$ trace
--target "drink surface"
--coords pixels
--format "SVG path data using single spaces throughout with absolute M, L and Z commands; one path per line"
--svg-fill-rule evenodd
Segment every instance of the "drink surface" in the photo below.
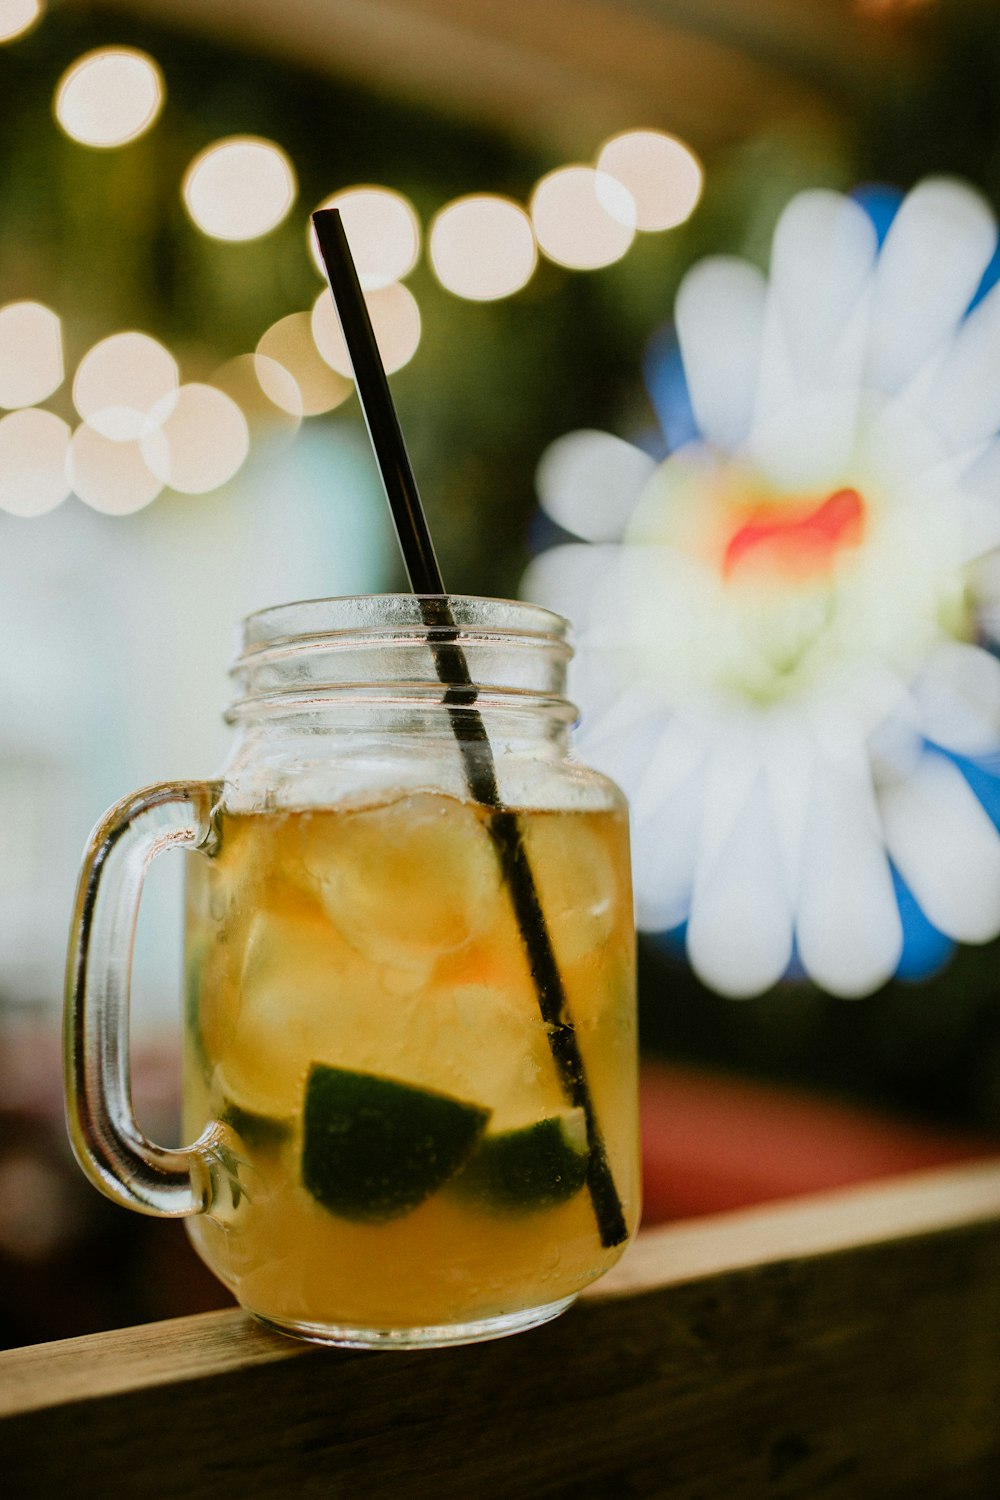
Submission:
M 213 1119 L 223 1126 L 213 1213 L 188 1222 L 198 1251 L 248 1308 L 285 1325 L 410 1329 L 500 1317 L 568 1297 L 609 1268 L 624 1247 L 602 1248 L 586 1180 L 589 1150 L 584 1115 L 565 1098 L 483 807 L 420 791 L 366 806 L 221 815 L 218 853 L 188 859 L 185 1129 L 192 1139 Z M 585 1066 L 593 1107 L 630 1233 L 639 1214 L 633 926 L 625 812 L 524 811 L 518 815 Z

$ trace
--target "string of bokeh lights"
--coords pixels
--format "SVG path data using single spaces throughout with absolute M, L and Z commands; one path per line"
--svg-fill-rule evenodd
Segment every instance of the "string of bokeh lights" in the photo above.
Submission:
M 60 318 L 40 302 L 20 301 L 0 307 L 0 436 L 0 509 L 19 516 L 43 516 L 72 494 L 105 514 L 125 515 L 148 505 L 166 487 L 188 494 L 207 493 L 232 479 L 249 453 L 251 430 L 260 420 L 295 430 L 303 419 L 330 412 L 352 393 L 351 366 L 328 290 L 323 289 L 309 310 L 294 310 L 264 330 L 253 353 L 231 360 L 206 383 L 182 383 L 177 361 L 162 342 L 132 329 L 103 338 L 82 357 L 72 378 L 72 400 L 81 423 L 75 428 L 42 406 L 67 379 Z M 493 192 L 473 193 L 446 203 L 424 228 L 410 199 L 387 186 L 364 184 L 343 188 L 317 204 L 340 207 L 388 373 L 410 362 L 421 340 L 421 313 L 406 281 L 425 249 L 434 277 L 446 291 L 467 301 L 490 302 L 512 296 L 528 285 L 542 256 L 566 269 L 584 271 L 608 266 L 625 256 L 638 233 L 661 232 L 685 222 L 701 197 L 703 169 L 686 144 L 661 131 L 633 129 L 604 143 L 593 163 L 561 166 L 538 181 L 525 205 Z M 232 243 L 254 241 L 274 231 L 290 214 L 299 192 L 294 164 L 279 143 L 243 134 L 214 141 L 191 160 L 179 188 L 192 225 L 209 238 Z M 131 47 L 105 46 L 79 56 L 56 83 L 52 113 L 65 135 L 81 146 L 108 151 L 134 142 L 157 124 L 167 95 L 163 72 L 151 56 Z M 0 44 L 25 35 L 44 13 L 42 0 L 0 0 Z M 310 227 L 307 244 L 318 275 L 323 273 Z

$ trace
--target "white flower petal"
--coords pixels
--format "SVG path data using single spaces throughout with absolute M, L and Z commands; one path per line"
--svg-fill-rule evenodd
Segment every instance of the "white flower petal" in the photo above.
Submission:
M 807 971 L 826 991 L 847 997 L 864 996 L 880 986 L 894 974 L 902 949 L 902 927 L 889 866 L 881 841 L 870 785 L 842 768 L 821 760 L 817 765 L 805 836 L 796 914 L 796 936 L 799 955 Z
M 580 650 L 574 667 L 585 667 L 582 679 L 575 671 L 570 688 L 582 711 L 581 726 L 576 738 L 577 751 L 586 763 L 608 774 L 615 780 L 631 803 L 645 779 L 650 762 L 664 738 L 670 736 L 671 724 L 666 727 L 662 707 L 652 702 L 649 694 L 642 686 L 632 685 L 622 692 L 620 675 L 609 669 L 601 654 Z
M 1000 497 L 989 497 L 982 495 L 962 495 L 961 504 L 962 546 L 960 556 L 963 564 L 972 563 L 995 551 L 1000 545 Z
M 968 563 L 979 559 L 1000 546 L 1000 440 L 988 444 L 964 470 L 958 482 L 958 499 L 963 537 L 961 551 L 962 562 Z
M 907 691 L 904 699 L 896 706 L 891 714 L 885 716 L 869 736 L 867 746 L 871 774 L 876 784 L 890 783 L 907 778 L 918 765 L 924 752 L 924 739 L 918 727 L 915 707 Z
M 738 260 L 714 259 L 689 272 L 678 296 L 676 323 L 695 412 L 708 441 L 688 444 L 653 474 L 650 460 L 606 434 L 571 434 L 548 453 L 538 476 L 545 507 L 559 523 L 599 545 L 554 548 L 529 568 L 524 591 L 574 619 L 579 651 L 570 688 L 585 713 L 579 753 L 619 781 L 632 802 L 638 921 L 652 930 L 675 926 L 687 915 L 689 956 L 701 978 L 725 994 L 755 994 L 781 978 L 791 957 L 793 926 L 804 966 L 828 991 L 867 994 L 894 973 L 903 942 L 890 856 L 932 923 L 957 941 L 984 941 L 1000 931 L 1000 837 L 959 769 L 925 742 L 976 757 L 1000 750 L 1000 662 L 944 634 L 964 617 L 966 588 L 984 621 L 990 599 L 1000 600 L 1000 570 L 982 555 L 1000 539 L 1000 398 L 1000 290 L 961 321 L 995 243 L 994 221 L 982 198 L 958 182 L 925 182 L 902 206 L 881 256 L 873 261 L 873 230 L 860 209 L 834 193 L 809 194 L 791 204 L 776 230 L 770 292 L 758 272 Z M 750 467 L 747 504 L 759 503 L 755 484 L 802 500 L 853 484 L 865 500 L 866 531 L 832 575 L 829 592 L 794 578 L 769 590 L 765 573 L 730 579 L 718 560 L 730 526 L 739 524 L 738 475 Z M 808 653 L 785 681 L 763 672 L 765 658 L 787 648 Z
M 985 198 L 965 184 L 946 178 L 930 178 L 919 184 L 904 200 L 893 221 L 876 266 L 866 383 L 886 392 L 896 392 L 946 343 L 972 298 L 996 245 L 996 224 Z
M 702 835 L 702 847 L 699 859 L 700 878 L 714 869 L 732 839 L 734 828 L 755 794 L 766 799 L 762 760 L 757 745 L 753 712 L 749 709 L 744 716 L 731 715 L 715 726 L 708 736 L 712 750 L 708 773 L 706 815 Z
M 888 851 L 930 922 L 956 941 L 975 943 L 987 942 L 1000 932 L 1000 837 L 960 771 L 940 756 L 928 752 L 912 776 L 881 791 L 879 798 Z
M 521 580 L 520 591 L 522 599 L 540 604 L 563 615 L 576 625 L 586 619 L 595 589 L 617 565 L 619 550 L 613 547 L 600 547 L 583 543 L 569 543 L 551 548 L 541 553 L 530 563 Z
M 755 419 L 747 449 L 755 466 L 775 490 L 799 496 L 802 491 L 820 490 L 838 484 L 849 469 L 857 438 L 859 395 L 857 386 L 788 398 L 765 418 L 762 414 Z
M 636 890 L 636 919 L 639 927 L 648 931 L 663 931 L 678 926 L 688 915 L 699 844 L 705 789 L 705 771 L 703 763 L 685 777 L 666 784 L 655 801 L 648 786 L 632 807 L 632 851 Z
M 577 430 L 557 439 L 546 449 L 537 467 L 536 482 L 541 506 L 561 527 L 590 542 L 608 542 L 620 539 L 640 493 L 658 465 L 640 449 L 611 434 L 594 430 Z
M 712 865 L 706 861 L 704 843 L 700 849 L 687 934 L 687 949 L 692 966 L 703 981 L 722 994 L 739 997 L 760 993 L 779 980 L 786 970 L 792 953 L 792 915 L 784 887 L 778 844 L 763 777 L 758 778 L 742 807 L 723 850 Z
M 766 279 L 757 268 L 737 258 L 720 256 L 703 259 L 684 276 L 676 296 L 675 323 L 692 405 L 698 425 L 708 440 L 725 450 L 733 451 L 747 436 L 755 400 L 766 293 Z
M 653 743 L 647 745 L 642 776 L 635 783 L 630 799 L 632 816 L 637 824 L 652 823 L 662 816 L 660 810 L 665 799 L 672 796 L 681 784 L 689 781 L 695 772 L 701 768 L 705 760 L 707 748 L 704 736 L 696 733 L 683 719 L 676 715 L 665 724 L 660 720 L 659 730 Z
M 775 232 L 757 398 L 747 447 L 752 460 L 775 490 L 794 493 L 838 483 L 849 468 L 856 443 L 876 243 L 875 230 L 868 215 L 853 201 L 833 192 L 819 191 L 799 195 L 786 207 Z
M 979 756 L 996 752 L 1000 745 L 1000 661 L 978 646 L 953 641 L 940 644 L 929 657 L 911 689 L 922 732 L 929 739 L 959 754 Z
M 868 736 L 872 728 L 880 722 L 893 704 L 898 690 L 898 680 L 891 673 L 879 672 L 859 674 L 856 663 L 848 659 L 833 666 L 820 691 L 805 696 L 799 707 L 821 753 L 828 761 L 837 761 L 860 776 L 868 759 Z
M 835 192 L 817 190 L 796 195 L 782 214 L 775 231 L 771 260 L 769 300 L 780 319 L 798 390 L 805 392 L 858 380 L 862 348 L 852 327 L 875 264 L 877 237 L 870 217 L 856 202 Z M 867 320 L 863 313 L 859 323 L 864 332 Z
M 581 647 L 600 649 L 616 662 L 622 681 L 642 682 L 654 701 L 673 704 L 705 691 L 708 681 L 703 672 L 706 651 L 711 655 L 718 649 L 706 637 L 706 620 L 723 585 L 716 570 L 684 550 L 659 543 L 627 545 L 619 550 L 620 566 L 609 571 L 606 578 L 595 582 L 587 628 L 580 636 Z
M 960 482 L 963 488 L 1000 501 L 1000 438 L 987 443 L 967 462 L 960 469 Z
M 810 804 L 815 755 L 814 741 L 802 716 L 790 712 L 773 714 L 762 724 L 763 740 L 761 751 L 764 772 L 768 786 L 787 893 L 792 901 L 799 882 L 805 826 Z
M 960 326 L 951 344 L 937 367 L 921 407 L 925 419 L 933 423 L 950 453 L 963 453 L 974 449 L 994 436 L 1000 426 L 1000 290 L 994 288 Z
M 867 483 L 905 501 L 911 486 L 947 459 L 939 434 L 912 403 L 909 394 L 893 399 L 880 398 L 867 391 L 864 396 L 864 412 L 859 426 L 858 465 Z

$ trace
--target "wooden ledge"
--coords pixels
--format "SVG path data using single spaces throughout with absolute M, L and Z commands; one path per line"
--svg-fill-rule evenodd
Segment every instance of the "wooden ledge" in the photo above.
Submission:
M 587 1500 L 607 1496 L 783 1496 L 946 1500 L 1000 1493 L 1000 1161 L 989 1161 L 655 1229 L 642 1235 L 622 1264 L 556 1323 L 518 1338 L 448 1351 L 375 1354 L 310 1349 L 266 1332 L 238 1309 L 0 1353 L 0 1466 L 15 1497 L 214 1497 L 229 1491 L 252 1497 L 460 1496 Z

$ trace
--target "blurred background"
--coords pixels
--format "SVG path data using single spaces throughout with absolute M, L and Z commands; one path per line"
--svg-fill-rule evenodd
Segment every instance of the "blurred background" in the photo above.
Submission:
M 248 611 L 285 600 L 404 586 L 332 311 L 306 235 L 308 213 L 332 198 L 342 203 L 448 584 L 455 592 L 544 596 L 537 558 L 574 537 L 598 541 L 545 492 L 545 456 L 568 432 L 595 431 L 626 440 L 652 464 L 680 444 L 660 399 L 675 350 L 673 304 L 684 274 L 705 256 L 737 255 L 766 270 L 781 210 L 803 189 L 849 191 L 890 219 L 901 194 L 930 174 L 960 175 L 1000 207 L 1000 14 L 990 0 L 551 0 L 504 8 L 475 0 L 0 0 L 0 1110 L 0 1341 L 18 1345 L 224 1303 L 179 1230 L 112 1208 L 82 1181 L 63 1141 L 58 1025 L 66 934 L 80 849 L 102 809 L 132 788 L 160 779 L 212 774 L 225 754 L 226 673 L 235 623 Z M 906 941 L 867 995 L 831 993 L 797 953 L 747 999 L 689 964 L 683 911 L 648 916 L 640 945 L 649 1220 L 718 1208 L 986 1151 L 1000 1135 L 1000 1030 L 994 928 L 959 943 L 897 877 Z M 157 1138 L 177 1138 L 179 872 L 156 867 L 140 930 L 135 1027 L 136 1087 L 142 1121 Z M 989 757 L 966 756 L 963 772 L 992 828 L 1000 815 Z

